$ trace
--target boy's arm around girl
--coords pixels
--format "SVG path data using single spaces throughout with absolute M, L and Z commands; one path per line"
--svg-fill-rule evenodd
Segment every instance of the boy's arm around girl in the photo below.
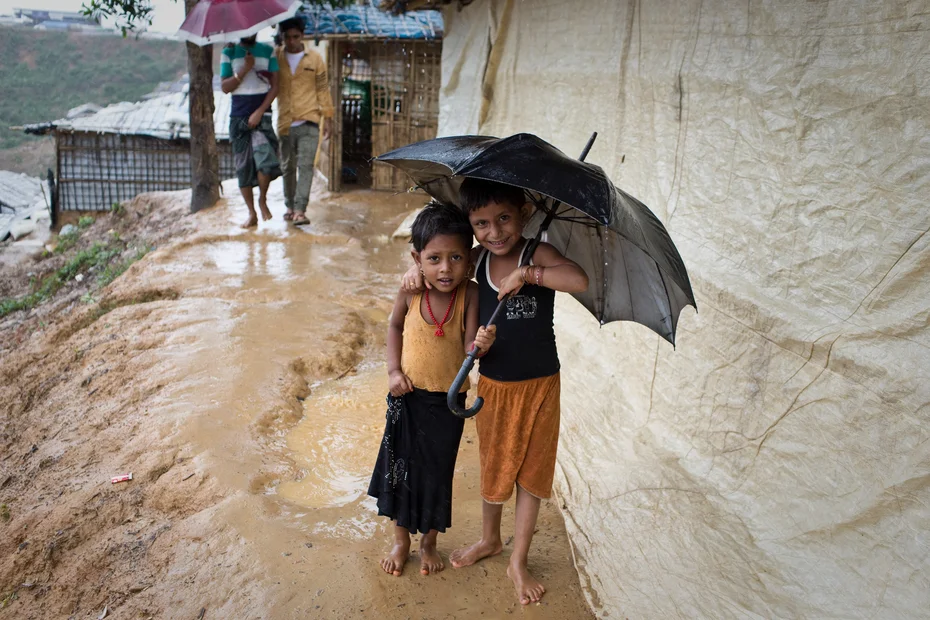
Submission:
M 396 296 L 394 306 L 389 321 L 387 340 L 387 359 L 389 379 L 389 390 L 392 396 L 399 397 L 414 390 L 413 382 L 404 374 L 401 364 L 401 356 L 403 348 L 403 335 L 405 319 L 414 295 L 401 288 Z M 486 329 L 479 325 L 478 288 L 476 282 L 468 282 L 465 306 L 465 331 L 464 338 L 466 354 L 471 351 L 472 346 L 477 346 L 482 352 L 486 352 L 494 343 L 496 328 Z

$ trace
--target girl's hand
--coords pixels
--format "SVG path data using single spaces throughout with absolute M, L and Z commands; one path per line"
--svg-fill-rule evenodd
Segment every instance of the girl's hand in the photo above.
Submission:
M 389 373 L 389 390 L 392 396 L 399 397 L 405 394 L 413 391 L 414 387 L 411 380 L 400 370 L 394 370 Z
M 402 277 L 402 289 L 404 292 L 413 294 L 424 290 L 424 286 L 432 290 L 432 286 L 425 279 L 418 266 L 414 263 Z
M 481 352 L 482 354 L 486 353 L 493 344 L 496 338 L 497 325 L 493 325 L 487 329 L 483 326 L 479 327 L 475 337 L 474 344 Z
M 523 267 L 519 267 L 503 278 L 499 288 L 498 300 L 504 299 L 507 295 L 512 293 L 515 294 L 519 292 L 524 284 L 522 273 Z

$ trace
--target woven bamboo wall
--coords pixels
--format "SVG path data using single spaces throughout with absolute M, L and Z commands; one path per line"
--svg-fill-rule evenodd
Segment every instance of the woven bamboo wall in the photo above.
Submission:
M 115 203 L 130 199 L 141 193 L 153 191 L 170 191 L 190 188 L 189 140 L 164 140 L 146 136 L 85 133 L 59 133 L 57 137 L 59 200 L 59 210 L 108 210 Z M 218 142 L 221 180 L 236 176 L 230 142 Z
M 439 104 L 441 41 L 392 42 L 371 45 L 372 85 L 372 151 L 375 156 L 410 143 L 433 138 L 437 135 Z M 372 189 L 403 191 L 410 187 L 410 181 L 404 174 L 385 164 L 374 162 L 372 172 Z

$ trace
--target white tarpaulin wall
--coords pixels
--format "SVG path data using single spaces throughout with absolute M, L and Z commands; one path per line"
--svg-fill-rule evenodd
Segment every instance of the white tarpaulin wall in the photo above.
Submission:
M 677 351 L 643 327 L 626 323 L 602 328 L 569 296 L 560 296 L 556 323 L 563 369 L 563 418 L 557 482 L 581 575 L 596 610 L 613 618 L 745 618 L 750 617 L 927 618 L 930 611 L 930 149 L 930 2 L 734 2 L 719 0 L 644 3 L 615 0 L 477 0 L 463 9 L 446 8 L 440 134 L 533 132 L 573 155 L 579 153 L 591 131 L 600 133 L 588 160 L 603 166 L 619 186 L 642 200 L 666 223 L 690 271 L 701 314 L 686 309 L 680 319 Z

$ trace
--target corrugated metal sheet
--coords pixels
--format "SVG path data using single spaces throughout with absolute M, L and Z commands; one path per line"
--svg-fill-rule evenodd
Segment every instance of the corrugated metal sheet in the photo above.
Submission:
M 106 133 L 125 135 L 142 135 L 165 139 L 190 138 L 188 103 L 188 96 L 186 92 L 166 94 L 146 101 L 133 103 L 125 102 L 111 105 L 93 114 L 70 119 L 66 118 L 46 123 L 28 125 L 24 128 L 29 133 L 45 133 L 56 128 L 60 131 L 73 132 Z M 214 95 L 214 124 L 217 141 L 225 141 L 229 139 L 228 128 L 231 105 L 231 96 L 218 90 Z
M 8 210 L 21 211 L 32 207 L 42 196 L 42 187 L 43 181 L 39 178 L 7 171 L 0 171 L 0 206 Z
M 309 5 L 305 4 L 300 14 L 308 22 L 304 32 L 309 36 L 321 38 L 333 35 L 346 35 L 364 37 L 395 39 L 441 39 L 443 35 L 443 20 L 440 12 L 433 10 L 418 11 L 400 15 L 392 15 L 369 5 L 355 5 L 342 8 L 334 8 L 328 5 Z

